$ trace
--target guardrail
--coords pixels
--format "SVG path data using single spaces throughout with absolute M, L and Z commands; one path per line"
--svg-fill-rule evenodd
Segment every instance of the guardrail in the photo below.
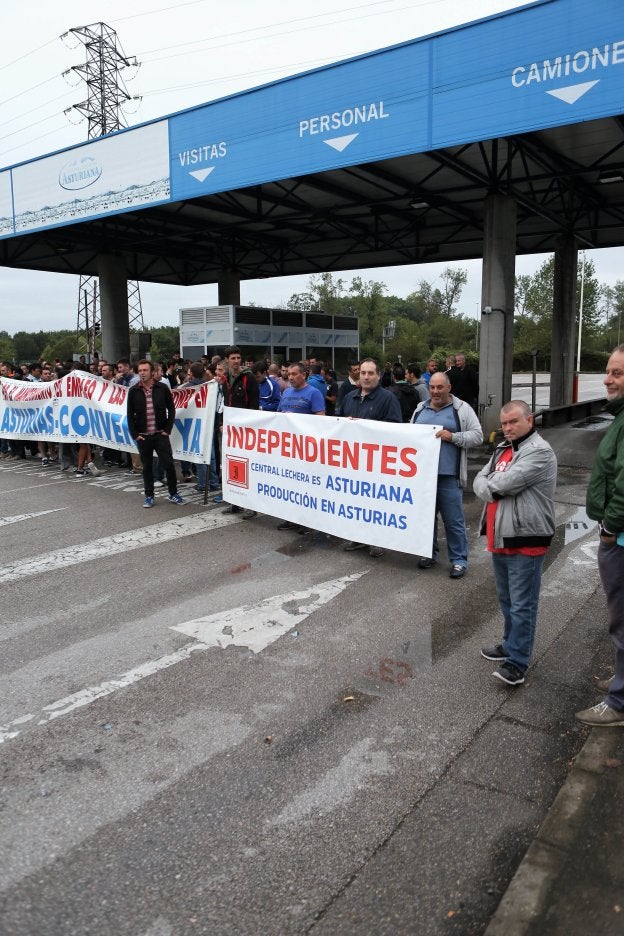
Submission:
M 537 409 L 535 413 L 535 419 L 540 422 L 540 425 L 545 428 L 561 425 L 566 423 L 596 415 L 601 412 L 604 407 L 606 400 L 605 396 L 597 399 L 588 400 L 547 408 Z

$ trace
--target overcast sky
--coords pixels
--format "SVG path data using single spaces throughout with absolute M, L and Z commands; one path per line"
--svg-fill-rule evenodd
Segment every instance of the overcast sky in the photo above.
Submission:
M 517 0 L 386 0 L 354 4 L 353 0 L 318 0 L 312 5 L 283 0 L 228 0 L 227 4 L 208 0 L 104 0 L 66 0 L 59 4 L 43 0 L 3 4 L 0 48 L 0 168 L 84 141 L 88 130 L 75 111 L 66 116 L 63 111 L 86 98 L 85 89 L 75 73 L 62 77 L 65 71 L 85 61 L 85 48 L 72 37 L 60 38 L 68 29 L 102 21 L 115 29 L 126 56 L 137 56 L 141 68 L 124 72 L 130 94 L 141 96 L 125 119 L 133 125 L 282 77 L 523 5 Z M 0 328 L 8 331 L 71 328 L 76 325 L 78 280 L 76 276 L 27 272 L 0 268 Z M 144 318 L 146 325 L 177 324 L 179 307 L 217 304 L 217 286 L 185 287 L 141 285 Z M 385 281 L 389 292 L 403 297 L 415 289 L 421 279 L 434 281 L 445 267 L 441 263 L 361 271 L 364 278 Z M 241 301 L 269 305 L 285 303 L 292 293 L 306 290 L 308 276 L 242 282 Z M 598 279 L 609 284 L 623 278 L 621 249 L 587 252 L 595 262 Z M 459 310 L 470 316 L 477 315 L 480 297 L 481 261 L 459 263 L 470 275 Z M 518 257 L 517 273 L 533 272 L 544 257 Z M 354 274 L 351 270 L 342 277 L 349 281 Z

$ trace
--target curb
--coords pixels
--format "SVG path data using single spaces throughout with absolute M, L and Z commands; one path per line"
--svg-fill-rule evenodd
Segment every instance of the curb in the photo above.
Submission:
M 485 936 L 525 936 L 547 905 L 549 894 L 570 852 L 575 849 L 586 810 L 597 792 L 600 777 L 605 771 L 604 760 L 614 751 L 618 738 L 611 728 L 594 728 L 577 756 L 573 767 L 556 797 L 534 840 L 519 866 L 485 932 Z

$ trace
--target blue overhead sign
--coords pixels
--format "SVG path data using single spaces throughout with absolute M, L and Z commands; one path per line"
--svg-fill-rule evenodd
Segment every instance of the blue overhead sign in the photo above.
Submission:
M 188 198 L 223 190 L 385 158 L 427 148 L 429 71 L 426 46 L 417 44 L 395 48 L 374 56 L 363 58 L 293 78 L 174 116 L 170 120 L 172 198 Z
M 533 4 L 448 31 L 283 80 L 17 166 L 0 174 L 0 238 L 58 225 L 263 183 L 484 140 L 618 115 L 624 110 L 624 19 L 621 0 L 537 0 Z
M 432 93 L 432 148 L 438 148 L 621 114 L 624 104 L 624 18 L 621 0 L 601 0 L 590 4 L 583 0 L 559 0 L 513 12 L 435 37 L 435 46 Z

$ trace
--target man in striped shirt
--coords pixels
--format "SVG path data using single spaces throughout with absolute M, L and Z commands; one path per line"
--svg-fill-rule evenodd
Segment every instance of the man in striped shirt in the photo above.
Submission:
M 154 506 L 153 455 L 157 455 L 160 463 L 165 469 L 169 494 L 168 500 L 177 505 L 185 503 L 177 491 L 177 480 L 171 445 L 169 437 L 174 424 L 175 408 L 171 391 L 162 381 L 154 382 L 153 365 L 149 360 L 141 360 L 138 365 L 139 382 L 128 389 L 127 404 L 127 418 L 130 435 L 136 440 L 142 464 L 145 498 L 143 506 L 149 508 Z

